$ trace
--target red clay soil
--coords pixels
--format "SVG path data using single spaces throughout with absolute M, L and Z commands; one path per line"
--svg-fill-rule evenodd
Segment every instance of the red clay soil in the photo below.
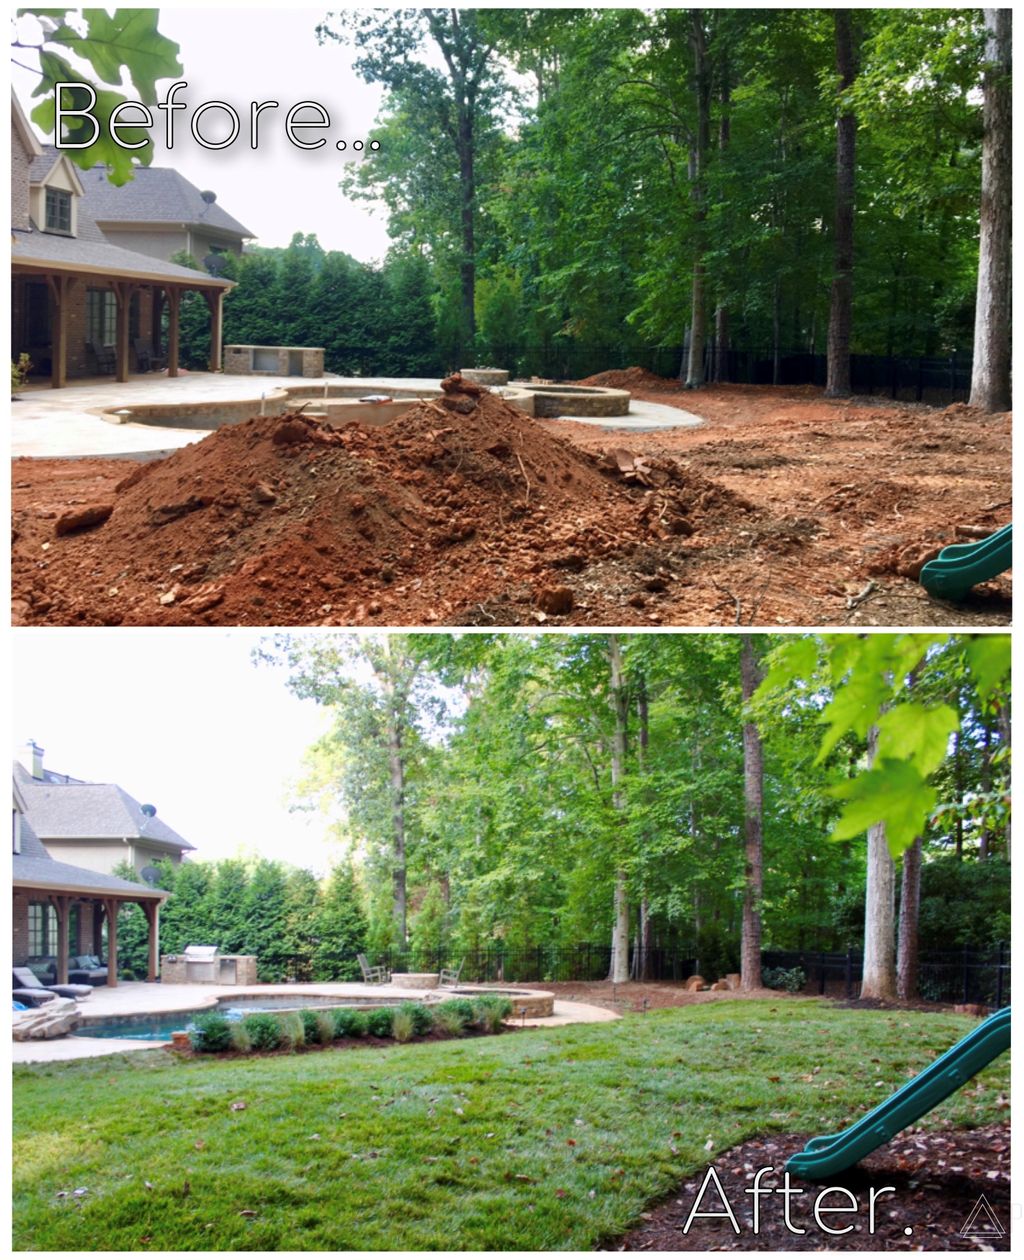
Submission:
M 549 433 L 528 417 L 470 382 L 446 382 L 445 406 L 421 401 L 386 427 L 334 429 L 296 413 L 230 425 L 158 462 L 139 464 L 126 476 L 122 461 L 15 461 L 14 615 L 27 624 L 409 624 L 497 620 L 483 609 L 497 595 L 526 617 L 616 621 L 602 584 L 591 576 L 609 556 L 637 571 L 636 585 L 664 589 L 669 582 L 666 563 L 678 541 L 718 518 L 741 519 L 749 510 L 740 496 L 669 460 L 600 459 Z
M 930 600 L 909 575 L 921 552 L 952 542 L 958 523 L 995 529 L 1010 518 L 1009 416 L 868 400 L 826 401 L 818 390 L 715 386 L 694 393 L 631 368 L 600 377 L 626 381 L 638 396 L 699 412 L 708 422 L 700 428 L 629 434 L 566 421 L 534 421 L 468 382 L 449 380 L 443 404 L 421 402 L 386 427 L 332 429 L 299 415 L 253 418 L 126 475 L 125 460 L 15 460 L 13 466 L 13 615 L 16 624 L 614 625 L 1006 624 L 1012 589 L 1007 575 L 979 586 L 963 606 Z
M 751 1185 L 757 1171 L 765 1166 L 775 1170 L 761 1179 L 762 1190 L 782 1186 L 784 1162 L 804 1146 L 810 1134 L 779 1135 L 747 1142 L 713 1158 L 715 1171 L 741 1232 L 738 1236 L 727 1218 L 695 1218 L 683 1233 L 697 1198 L 700 1212 L 725 1212 L 725 1205 L 712 1183 L 700 1197 L 705 1168 L 678 1187 L 667 1199 L 642 1214 L 641 1222 L 624 1237 L 604 1244 L 603 1250 L 688 1251 L 985 1251 L 1010 1249 L 1010 1125 L 999 1124 L 975 1130 L 905 1131 L 847 1172 L 826 1179 L 829 1187 L 847 1187 L 856 1197 L 859 1209 L 821 1215 L 830 1229 L 854 1228 L 841 1236 L 830 1236 L 816 1225 L 812 1204 L 824 1187 L 792 1177 L 790 1222 L 805 1233 L 796 1235 L 786 1226 L 782 1194 L 760 1196 L 759 1233 L 753 1234 Z M 834 1193 L 823 1200 L 822 1207 L 846 1208 L 850 1200 Z M 870 1232 L 869 1201 L 872 1187 L 876 1192 L 875 1232 Z

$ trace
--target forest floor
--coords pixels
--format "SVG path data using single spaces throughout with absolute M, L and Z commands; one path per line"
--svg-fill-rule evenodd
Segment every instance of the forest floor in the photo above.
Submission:
M 700 428 L 617 433 L 574 421 L 531 421 L 496 397 L 451 384 L 443 407 L 424 401 L 384 428 L 333 430 L 300 416 L 265 417 L 226 427 L 160 461 L 20 459 L 13 461 L 12 615 L 16 624 L 616 625 L 1008 624 L 1012 587 L 1007 574 L 981 585 L 959 606 L 929 598 L 913 578 L 923 557 L 954 541 L 956 525 L 993 530 L 1010 519 L 1010 415 L 985 415 L 959 404 L 942 409 L 875 399 L 825 400 L 816 388 L 715 386 L 693 393 L 632 369 L 590 379 L 625 384 L 638 396 L 697 412 L 707 420 Z

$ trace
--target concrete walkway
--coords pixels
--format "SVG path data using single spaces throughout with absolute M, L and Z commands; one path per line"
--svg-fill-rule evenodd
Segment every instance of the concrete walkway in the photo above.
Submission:
M 262 394 L 281 387 L 308 386 L 312 394 L 326 383 L 362 386 L 368 393 L 397 391 L 401 389 L 436 389 L 439 381 L 432 378 L 354 378 L 335 376 L 304 381 L 296 377 L 254 377 L 194 372 L 171 378 L 159 373 L 134 376 L 121 385 L 106 378 L 87 381 L 58 390 L 45 387 L 27 387 L 11 405 L 11 455 L 18 457 L 101 457 L 158 458 L 209 435 L 206 429 L 164 427 L 143 423 L 111 424 L 101 419 L 98 412 L 156 403 L 190 404 L 253 400 L 255 415 Z M 699 425 L 702 418 L 674 407 L 633 399 L 627 416 L 611 418 L 562 417 L 608 429 L 638 432 Z
M 386 1001 L 421 1000 L 425 991 L 391 985 L 369 986 L 359 983 L 323 983 L 243 987 L 199 984 L 179 985 L 124 983 L 112 989 L 100 986 L 80 1004 L 83 1015 L 109 1017 L 194 1011 L 215 1006 L 219 998 L 242 997 L 294 997 L 301 994 L 371 998 Z M 126 1038 L 95 1038 L 69 1036 L 45 1041 L 13 1042 L 12 1059 L 14 1063 L 52 1062 L 153 1049 L 169 1043 Z M 553 1016 L 525 1020 L 526 1027 L 552 1027 L 578 1023 L 607 1022 L 621 1017 L 615 1012 L 589 1004 L 555 1000 Z M 521 1025 L 525 1022 L 516 1017 L 510 1022 Z M 526 989 L 534 986 L 511 986 Z
M 564 415 L 554 420 L 570 420 L 612 431 L 648 432 L 664 429 L 696 427 L 706 423 L 701 417 L 676 407 L 631 397 L 629 415 L 617 417 L 599 417 Z

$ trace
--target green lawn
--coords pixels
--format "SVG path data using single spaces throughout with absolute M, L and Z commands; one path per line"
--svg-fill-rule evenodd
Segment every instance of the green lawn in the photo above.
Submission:
M 485 1039 L 235 1060 L 177 1062 L 161 1051 L 14 1070 L 14 1248 L 51 1250 L 584 1249 L 627 1228 L 647 1203 L 733 1144 L 763 1133 L 836 1130 L 882 1098 L 974 1025 L 958 1016 L 840 1010 L 815 1002 L 722 1002 L 629 1017 L 618 1023 L 529 1031 Z M 998 1097 L 1009 1092 L 1009 1055 L 927 1117 L 931 1126 L 984 1124 L 1008 1116 Z

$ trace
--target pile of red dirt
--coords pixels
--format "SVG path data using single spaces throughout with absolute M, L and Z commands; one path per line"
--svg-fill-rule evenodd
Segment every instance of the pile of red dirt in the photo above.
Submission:
M 641 390 L 652 392 L 665 392 L 679 390 L 680 381 L 661 377 L 643 368 L 635 366 L 625 369 L 604 371 L 576 382 L 583 386 L 592 386 L 604 388 L 625 389 L 635 392 Z
M 575 598 L 566 578 L 607 557 L 667 547 L 699 530 L 702 522 L 742 515 L 750 506 L 740 497 L 668 457 L 634 458 L 622 450 L 600 459 L 547 432 L 496 396 L 457 376 L 444 382 L 441 401 L 420 401 L 387 426 L 334 428 L 297 412 L 230 425 L 156 463 L 141 464 L 114 484 L 107 472 L 94 499 L 39 498 L 16 509 L 12 579 L 15 621 L 32 624 L 462 624 L 467 610 L 527 582 L 539 619 L 571 613 Z

